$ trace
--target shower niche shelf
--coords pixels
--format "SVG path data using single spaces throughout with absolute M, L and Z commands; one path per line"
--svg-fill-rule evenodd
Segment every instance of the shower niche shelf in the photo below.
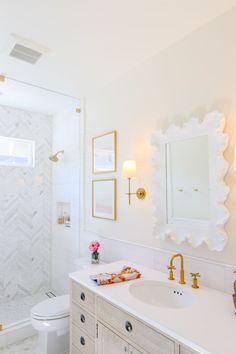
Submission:
M 58 225 L 70 228 L 71 226 L 71 205 L 70 203 L 62 202 L 58 202 L 57 205 L 57 223 Z

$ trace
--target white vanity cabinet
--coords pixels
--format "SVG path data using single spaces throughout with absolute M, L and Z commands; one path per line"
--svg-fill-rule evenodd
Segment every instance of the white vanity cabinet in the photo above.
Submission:
M 200 354 L 198 353 L 197 352 L 190 349 L 184 346 L 180 346 L 180 349 L 179 354 Z
M 97 299 L 97 315 L 99 320 L 113 329 L 129 342 L 134 343 L 140 348 L 144 350 L 149 353 L 164 354 L 175 354 L 175 345 L 174 341 L 154 330 L 142 322 L 138 320 L 124 311 L 120 309 L 103 299 L 99 297 Z
M 144 354 L 137 350 L 133 347 L 111 330 L 99 322 L 98 321 L 97 327 L 98 333 L 97 338 L 98 336 L 97 345 L 97 354 L 119 354 L 123 353 L 130 354 Z
M 70 354 L 95 354 L 95 342 L 96 332 L 95 309 L 95 294 L 77 283 L 72 281 L 71 284 L 71 305 L 70 328 Z
M 147 324 L 118 307 L 107 301 L 81 285 L 71 280 L 71 300 L 70 333 L 70 354 L 157 354 L 198 354 L 190 350 L 183 346 L 183 347 L 173 339 L 158 331 L 152 328 Z
M 129 344 L 129 348 L 127 349 L 129 349 L 129 353 L 127 354 L 145 354 L 147 353 L 141 352 L 137 350 L 133 347 L 130 345 Z

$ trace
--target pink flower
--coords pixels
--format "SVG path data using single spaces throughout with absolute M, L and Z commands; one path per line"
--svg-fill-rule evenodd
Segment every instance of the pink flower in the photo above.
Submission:
M 92 242 L 91 242 L 89 246 L 89 250 L 92 252 L 94 252 L 98 251 L 99 247 L 100 247 L 100 243 L 98 241 L 94 241 Z

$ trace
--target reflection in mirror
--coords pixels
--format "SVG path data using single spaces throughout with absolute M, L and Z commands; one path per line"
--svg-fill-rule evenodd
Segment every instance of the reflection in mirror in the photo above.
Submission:
M 188 219 L 205 221 L 209 219 L 210 215 L 209 196 L 209 159 L 208 136 L 200 136 L 193 138 L 170 142 L 171 143 L 166 144 L 166 157 L 167 179 L 166 189 L 167 197 L 167 222 L 168 224 Z

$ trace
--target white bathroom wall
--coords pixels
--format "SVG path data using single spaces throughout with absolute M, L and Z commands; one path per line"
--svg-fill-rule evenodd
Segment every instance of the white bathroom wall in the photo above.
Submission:
M 236 27 L 236 8 L 201 28 L 163 52 L 153 57 L 124 76 L 99 92 L 87 97 L 86 112 L 86 120 L 85 207 L 85 219 L 84 232 L 81 242 L 82 252 L 87 254 L 87 243 L 94 238 L 101 237 L 105 252 L 103 256 L 110 259 L 125 258 L 131 254 L 138 260 L 145 254 L 144 263 L 153 258 L 151 249 L 163 250 L 163 255 L 167 250 L 171 253 L 180 251 L 189 256 L 196 257 L 199 261 L 212 260 L 217 278 L 217 269 L 216 264 L 227 264 L 236 265 L 236 198 L 236 176 L 231 168 L 225 180 L 231 189 L 227 204 L 231 217 L 226 227 L 229 237 L 228 244 L 223 252 L 210 252 L 205 245 L 193 250 L 187 243 L 177 245 L 169 241 L 160 241 L 154 238 L 152 232 L 153 221 L 152 216 L 153 206 L 151 201 L 152 179 L 152 156 L 153 152 L 150 142 L 151 132 L 156 129 L 166 129 L 170 123 L 181 124 L 193 115 L 202 118 L 206 112 L 217 109 L 223 112 L 227 119 L 225 131 L 229 134 L 229 146 L 225 155 L 231 165 L 233 159 L 233 155 L 236 139 L 236 43 L 235 39 Z M 91 181 L 94 177 L 91 172 L 91 137 L 116 128 L 118 135 L 118 169 L 116 174 L 104 174 L 98 177 L 105 178 L 116 177 L 118 182 L 117 193 L 117 222 L 92 218 L 91 207 Z M 137 159 L 138 177 L 132 183 L 132 190 L 141 185 L 147 189 L 147 197 L 143 202 L 133 198 L 131 207 L 128 205 L 126 193 L 127 189 L 127 182 L 121 178 L 122 161 L 129 158 Z M 200 267 L 201 262 L 197 262 L 194 268 Z M 149 248 L 137 246 L 131 244 L 142 245 Z M 222 272 L 221 280 L 225 278 Z M 109 251 L 112 256 L 108 256 Z
M 80 114 L 75 112 L 75 107 L 73 107 L 57 114 L 53 119 L 53 146 L 52 150 L 54 153 L 61 149 L 65 151 L 57 163 L 51 162 L 53 169 L 53 201 L 52 242 L 52 289 L 58 294 L 63 294 L 68 292 L 68 273 L 74 270 L 73 265 L 73 259 L 79 256 L 79 213 L 80 163 Z M 58 210 L 58 203 L 67 203 L 70 209 L 71 215 L 71 226 L 70 228 L 57 224 Z
M 148 247 L 143 245 L 116 240 L 114 239 L 101 237 L 94 233 L 86 231 L 87 232 L 81 233 L 81 251 L 88 256 L 89 254 L 87 247 L 89 242 L 95 238 L 99 240 L 101 244 L 101 248 L 100 251 L 102 260 L 108 263 L 120 260 L 124 260 L 124 265 L 128 265 L 130 261 L 156 269 L 167 274 L 168 272 L 167 266 L 174 251 L 158 248 Z M 190 283 L 190 272 L 199 272 L 201 276 L 199 280 L 201 286 L 203 285 L 232 294 L 235 277 L 236 266 L 234 266 L 206 259 L 202 257 L 198 257 L 185 253 L 184 258 L 185 277 L 188 283 Z M 179 276 L 179 265 L 176 261 L 176 267 L 175 276 L 177 280 Z
M 25 111 L 5 106 L 0 106 L 0 135 L 10 137 L 33 140 L 35 141 L 35 168 L 23 167 L 14 167 L 0 166 L 0 304 L 22 296 L 27 296 L 46 291 L 50 285 L 51 232 L 51 165 L 49 162 L 48 157 L 51 151 L 52 131 L 52 117 L 42 114 Z

